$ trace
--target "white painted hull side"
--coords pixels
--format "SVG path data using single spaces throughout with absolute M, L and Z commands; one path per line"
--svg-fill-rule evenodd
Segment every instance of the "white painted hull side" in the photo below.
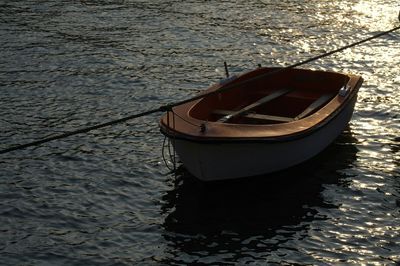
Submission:
M 353 112 L 356 99 L 353 99 L 340 113 L 328 123 L 321 128 L 310 134 L 302 138 L 285 142 L 238 142 L 204 143 L 179 139 L 173 140 L 176 151 L 180 159 L 188 171 L 199 179 L 205 181 L 213 181 L 260 175 L 269 173 L 285 169 L 303 162 L 313 157 L 322 151 L 338 137 L 350 120 Z

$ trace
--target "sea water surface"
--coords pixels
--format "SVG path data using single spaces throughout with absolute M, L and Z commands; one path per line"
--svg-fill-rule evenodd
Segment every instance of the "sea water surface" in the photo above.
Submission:
M 207 185 L 198 181 L 180 165 L 176 174 L 170 172 L 164 165 L 161 153 L 163 138 L 158 129 L 159 113 L 99 130 L 0 155 L 0 265 L 351 265 L 394 265 L 400 262 L 400 32 L 395 32 L 362 45 L 303 66 L 307 68 L 362 74 L 365 81 L 361 89 L 353 118 L 348 127 L 332 145 L 314 159 L 295 168 L 272 175 Z M 398 26 L 399 2 L 389 0 L 355 0 L 333 1 L 322 0 L 292 1 L 279 0 L 215 1 L 189 0 L 44 1 L 23 0 L 0 2 L 0 149 L 116 119 L 190 97 L 224 77 L 223 62 L 227 60 L 231 74 L 256 68 L 259 63 L 265 66 L 287 66 Z

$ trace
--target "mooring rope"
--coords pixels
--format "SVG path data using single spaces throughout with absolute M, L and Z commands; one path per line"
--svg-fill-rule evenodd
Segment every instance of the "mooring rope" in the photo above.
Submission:
M 176 168 L 175 165 L 173 157 L 172 159 L 170 148 L 171 150 L 170 143 L 170 139 L 165 136 L 164 137 L 162 147 L 161 152 L 162 150 L 162 156 L 165 166 L 172 172 L 174 172 Z M 169 160 L 173 163 L 173 167 L 171 168 L 169 163 L 168 162 L 167 157 L 166 159 L 165 149 L 167 149 L 169 157 Z
M 395 31 L 400 30 L 400 25 L 391 29 L 361 40 L 328 52 L 308 59 L 285 67 L 280 68 L 262 75 L 233 84 L 228 85 L 220 89 L 208 93 L 204 93 L 185 100 L 179 101 L 171 104 L 163 105 L 157 108 L 127 116 L 122 118 L 80 129 L 63 133 L 63 134 L 58 135 L 23 144 L 14 145 L 8 148 L 0 150 L 0 154 L 8 153 L 12 151 L 24 149 L 30 147 L 37 146 L 52 141 L 69 137 L 71 136 L 88 132 L 124 122 L 141 117 L 160 112 L 171 111 L 173 107 L 197 100 L 202 99 L 202 98 L 226 91 L 242 85 L 248 82 L 256 80 L 267 76 L 271 76 L 289 69 L 297 67 L 320 59 L 342 51 L 359 45 Z M 399 14 L 399 21 L 400 19 L 400 12 Z

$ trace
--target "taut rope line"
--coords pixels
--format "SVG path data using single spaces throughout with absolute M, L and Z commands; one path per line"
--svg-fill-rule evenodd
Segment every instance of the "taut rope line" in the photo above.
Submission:
M 73 131 L 66 132 L 62 134 L 51 137 L 45 138 L 39 140 L 24 144 L 15 145 L 5 149 L 0 150 L 0 154 L 2 154 L 17 150 L 40 145 L 52 141 L 83 133 L 121 123 L 134 119 L 155 113 L 169 111 L 174 107 L 180 105 L 222 92 L 226 91 L 244 84 L 251 81 L 267 76 L 271 76 L 280 72 L 306 64 L 345 50 L 359 45 L 395 31 L 400 30 L 400 25 L 387 31 L 382 32 L 365 39 L 356 42 L 331 51 L 308 59 L 273 71 L 257 77 L 230 85 L 218 90 L 203 94 L 174 103 L 161 106 L 157 108 L 138 113 L 115 120 L 80 129 Z M 400 12 L 399 14 L 399 21 L 400 19 Z

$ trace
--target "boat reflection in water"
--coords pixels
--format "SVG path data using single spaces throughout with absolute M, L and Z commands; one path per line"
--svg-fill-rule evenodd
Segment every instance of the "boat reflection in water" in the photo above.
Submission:
M 338 207 L 327 202 L 324 198 L 323 192 L 326 185 L 333 184 L 346 186 L 346 180 L 349 176 L 343 176 L 340 170 L 350 168 L 356 158 L 357 149 L 354 145 L 356 141 L 349 131 L 345 131 L 338 139 L 317 157 L 307 162 L 290 169 L 266 176 L 254 177 L 236 180 L 210 183 L 200 182 L 184 169 L 180 167 L 173 189 L 166 194 L 163 198 L 165 202 L 162 209 L 166 217 L 163 225 L 167 232 L 164 236 L 170 246 L 171 258 L 165 258 L 166 264 L 174 260 L 180 260 L 187 256 L 205 255 L 199 257 L 221 256 L 221 254 L 230 254 L 232 261 L 237 261 L 245 255 L 241 253 L 250 253 L 254 256 L 265 256 L 266 253 L 279 249 L 282 243 L 300 235 L 307 233 L 307 224 L 313 220 L 327 218 L 318 213 L 318 208 L 328 209 Z M 212 261 L 219 261 L 215 257 Z

